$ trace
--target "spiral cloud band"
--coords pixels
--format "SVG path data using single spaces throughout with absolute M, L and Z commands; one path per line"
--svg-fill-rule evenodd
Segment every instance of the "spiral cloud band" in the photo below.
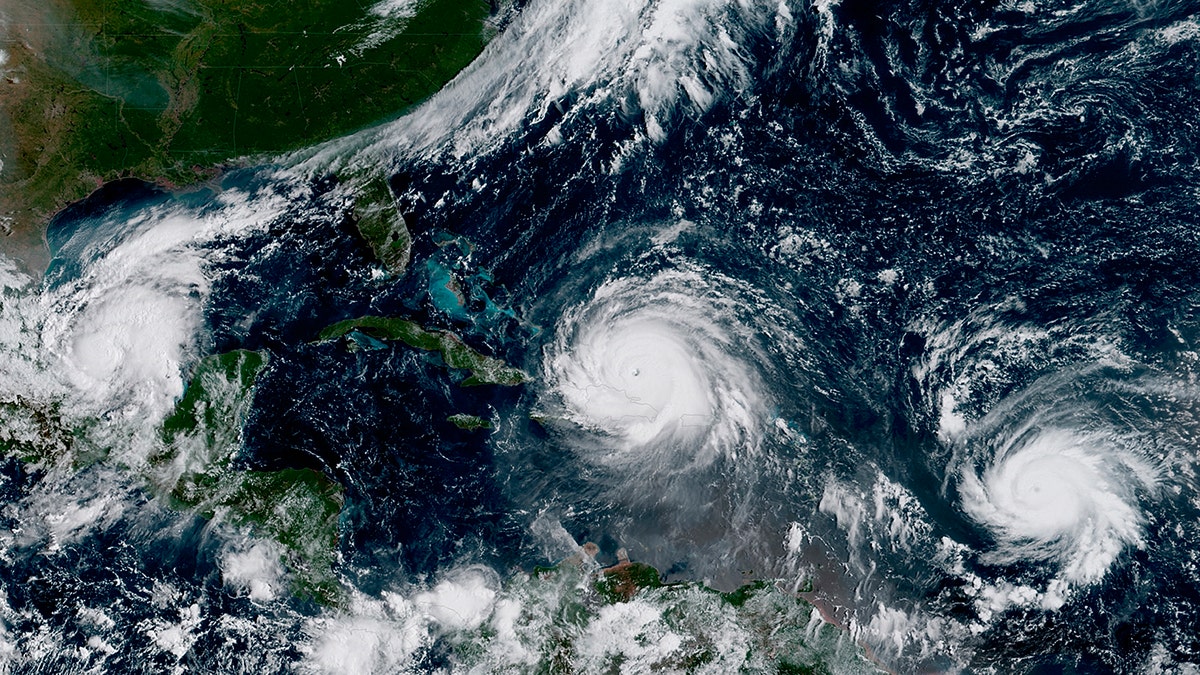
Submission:
M 755 448 L 759 425 L 758 412 L 762 404 L 762 386 L 751 364 L 742 359 L 754 355 L 749 329 L 738 321 L 742 310 L 736 282 L 692 268 L 665 270 L 646 278 L 629 277 L 606 281 L 583 303 L 565 312 L 544 360 L 545 377 L 566 418 L 595 436 L 602 460 L 612 463 L 652 463 L 660 469 L 707 465 L 720 456 L 733 456 Z
M 1148 462 L 1104 435 L 1054 429 L 1030 429 L 1007 440 L 993 459 L 981 472 L 964 471 L 959 488 L 965 513 L 990 531 L 998 544 L 989 561 L 1004 564 L 1031 560 L 1058 563 L 1062 579 L 1079 585 L 1100 580 L 1123 549 L 1142 543 L 1144 520 L 1138 501 L 1138 493 L 1153 487 L 1155 472 Z

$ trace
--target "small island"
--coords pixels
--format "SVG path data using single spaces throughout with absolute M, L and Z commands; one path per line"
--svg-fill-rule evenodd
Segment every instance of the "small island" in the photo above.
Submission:
M 473 415 L 459 413 L 450 416 L 446 419 L 460 429 L 468 431 L 488 430 L 493 428 L 492 424 L 489 420 Z

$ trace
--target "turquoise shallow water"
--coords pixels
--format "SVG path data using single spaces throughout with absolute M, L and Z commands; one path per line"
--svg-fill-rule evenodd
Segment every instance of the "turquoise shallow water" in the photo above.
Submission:
M 796 657 L 825 659 L 831 671 L 1132 672 L 1185 669 L 1197 661 L 1196 500 L 1197 181 L 1195 7 L 1105 4 L 841 3 L 528 3 L 476 66 L 410 117 L 295 160 L 231 173 L 220 191 L 175 196 L 127 183 L 64 215 L 50 233 L 55 260 L 42 286 L 7 276 L 0 311 L 4 412 L 5 441 L 65 425 L 72 443 L 111 455 L 83 469 L 37 469 L 10 459 L 3 468 L 2 642 L 15 671 L 194 672 L 532 672 L 552 662 L 570 671 L 781 672 Z M 336 569 L 345 603 L 324 609 L 293 597 L 280 551 L 228 520 L 181 512 L 155 496 L 140 468 L 159 444 L 157 426 L 200 357 L 238 347 L 270 354 L 234 448 L 237 469 L 313 468 L 344 487 Z M 518 387 L 471 386 L 437 354 L 358 333 L 348 342 L 315 340 L 326 325 L 365 315 L 406 317 L 522 369 L 531 379 Z M 385 172 L 414 239 L 412 269 L 389 276 L 352 229 L 353 184 L 327 175 L 342 162 Z M 582 581 L 588 571 L 618 563 L 620 550 L 683 585 L 603 606 Z M 593 541 L 596 562 L 541 579 L 527 572 L 575 555 Z M 743 607 L 718 594 L 758 580 L 764 593 Z M 451 415 L 487 419 L 491 430 L 462 430 Z

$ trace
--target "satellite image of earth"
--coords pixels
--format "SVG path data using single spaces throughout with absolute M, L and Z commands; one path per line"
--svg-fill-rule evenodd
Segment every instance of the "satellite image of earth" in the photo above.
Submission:
M 1200 3 L 1174 0 L 605 0 L 0 0 L 0 674 L 264 673 L 1200 673 Z

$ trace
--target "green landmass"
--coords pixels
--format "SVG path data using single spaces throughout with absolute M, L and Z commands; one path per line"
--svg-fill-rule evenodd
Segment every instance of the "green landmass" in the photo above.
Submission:
M 226 447 L 237 442 L 241 421 L 249 403 L 248 396 L 258 374 L 267 363 L 266 355 L 255 351 L 239 350 L 209 357 L 200 364 L 172 413 L 163 422 L 163 438 L 168 444 L 182 435 L 204 433 L 206 445 L 214 447 Z
M 318 341 L 329 341 L 357 332 L 381 341 L 398 341 L 418 349 L 439 353 L 450 368 L 470 371 L 471 375 L 460 382 L 464 386 L 491 384 L 513 386 L 528 381 L 528 376 L 520 370 L 509 366 L 501 360 L 481 354 L 467 345 L 456 335 L 447 331 L 429 330 L 410 320 L 398 318 L 374 316 L 367 316 L 334 323 L 322 330 L 318 337 Z
M 94 430 L 95 421 L 73 419 L 63 408 L 63 402 L 55 400 L 41 401 L 18 396 L 0 401 L 0 455 L 13 457 L 28 465 L 46 469 L 54 467 L 69 467 L 76 472 L 109 458 L 108 448 L 89 439 L 89 433 Z
M 52 465 L 70 457 L 76 444 L 73 432 L 63 421 L 57 409 L 53 406 L 39 404 L 21 397 L 0 401 L 0 453 L 14 457 L 29 464 Z
M 658 570 L 649 565 L 641 563 L 622 563 L 604 570 L 595 583 L 595 587 L 600 596 L 610 603 L 627 601 L 644 589 L 652 589 L 662 586 L 661 576 Z
M 459 428 L 465 430 L 471 431 L 491 429 L 493 424 L 488 420 L 477 416 L 466 414 L 455 414 L 448 417 L 447 420 Z
M 365 181 L 357 191 L 354 212 L 358 231 L 371 247 L 375 255 L 393 275 L 400 276 L 406 271 L 411 258 L 411 236 L 389 188 L 381 178 Z
M 326 605 L 338 601 L 339 586 L 333 570 L 338 542 L 338 519 L 343 502 L 342 486 L 312 469 L 287 469 L 276 471 L 247 471 L 230 466 L 241 445 L 241 431 L 253 397 L 254 380 L 267 362 L 264 354 L 241 350 L 209 357 L 201 363 L 173 413 L 162 424 L 165 451 L 151 459 L 155 484 L 177 508 L 193 509 L 210 518 L 221 518 L 253 529 L 259 535 L 280 543 L 285 551 L 285 563 L 293 574 L 294 591 L 300 596 Z
M 734 591 L 722 594 L 723 599 L 735 607 L 739 607 L 745 604 L 745 602 L 768 586 L 768 582 L 761 580 L 756 580 L 743 585 Z
M 586 564 L 579 554 L 552 568 L 540 567 L 527 577 L 510 580 L 502 593 L 520 598 L 520 614 L 514 618 L 522 648 L 538 657 L 533 672 L 549 673 L 590 672 L 771 672 L 783 674 L 876 673 L 881 671 L 844 631 L 815 618 L 814 606 L 770 582 L 758 581 L 724 594 L 698 582 L 662 583 L 660 571 L 649 565 L 626 561 L 600 571 Z M 454 643 L 455 654 L 466 669 L 486 670 L 497 663 L 489 660 L 487 644 L 493 637 L 486 623 L 477 636 L 463 636 Z M 600 625 L 603 631 L 621 630 L 622 617 L 627 615 L 640 632 L 612 645 L 597 662 L 596 644 L 581 645 Z M 646 658 L 640 646 L 659 644 L 663 636 L 670 636 L 675 648 L 649 651 L 654 655 Z
M 201 473 L 192 473 L 181 477 L 169 494 L 177 505 L 197 509 L 207 517 L 224 517 L 238 524 L 252 526 L 257 534 L 279 543 L 285 550 L 285 564 L 293 574 L 293 590 L 299 596 L 327 605 L 339 601 L 339 587 L 333 568 L 337 558 L 338 520 L 344 500 L 342 487 L 318 472 L 308 469 L 286 469 L 278 471 L 240 471 L 219 465 Z
M 242 429 L 252 402 L 256 378 L 268 361 L 260 352 L 239 350 L 206 358 L 200 363 L 180 400 L 161 426 L 162 449 L 150 457 L 146 469 L 150 484 L 175 507 L 250 528 L 256 535 L 276 541 L 284 548 L 284 563 L 292 573 L 293 591 L 300 597 L 326 604 L 338 602 L 340 586 L 333 570 L 337 555 L 339 518 L 343 502 L 342 486 L 312 469 L 287 469 L 276 471 L 244 470 L 231 465 L 242 444 Z M 86 439 L 86 427 L 71 428 L 56 404 L 45 404 L 21 398 L 0 401 L 0 453 L 37 467 L 69 466 L 76 471 L 106 458 L 102 446 Z
M 299 148 L 391 118 L 435 92 L 478 55 L 493 32 L 488 23 L 491 9 L 487 0 L 419 0 L 413 16 L 387 18 L 371 13 L 372 3 L 314 0 L 284 3 L 261 0 L 46 0 L 13 0 L 0 41 L 7 62 L 0 64 L 0 151 L 5 158 L 0 174 L 0 228 L 10 233 L 4 248 L 29 261 L 35 241 L 41 247 L 43 226 L 53 214 L 109 181 L 130 176 L 169 186 L 195 183 L 213 176 L 221 164 L 246 155 Z M 369 232 L 387 229 L 369 207 L 361 215 Z M 404 257 L 394 245 L 381 256 L 390 266 Z

